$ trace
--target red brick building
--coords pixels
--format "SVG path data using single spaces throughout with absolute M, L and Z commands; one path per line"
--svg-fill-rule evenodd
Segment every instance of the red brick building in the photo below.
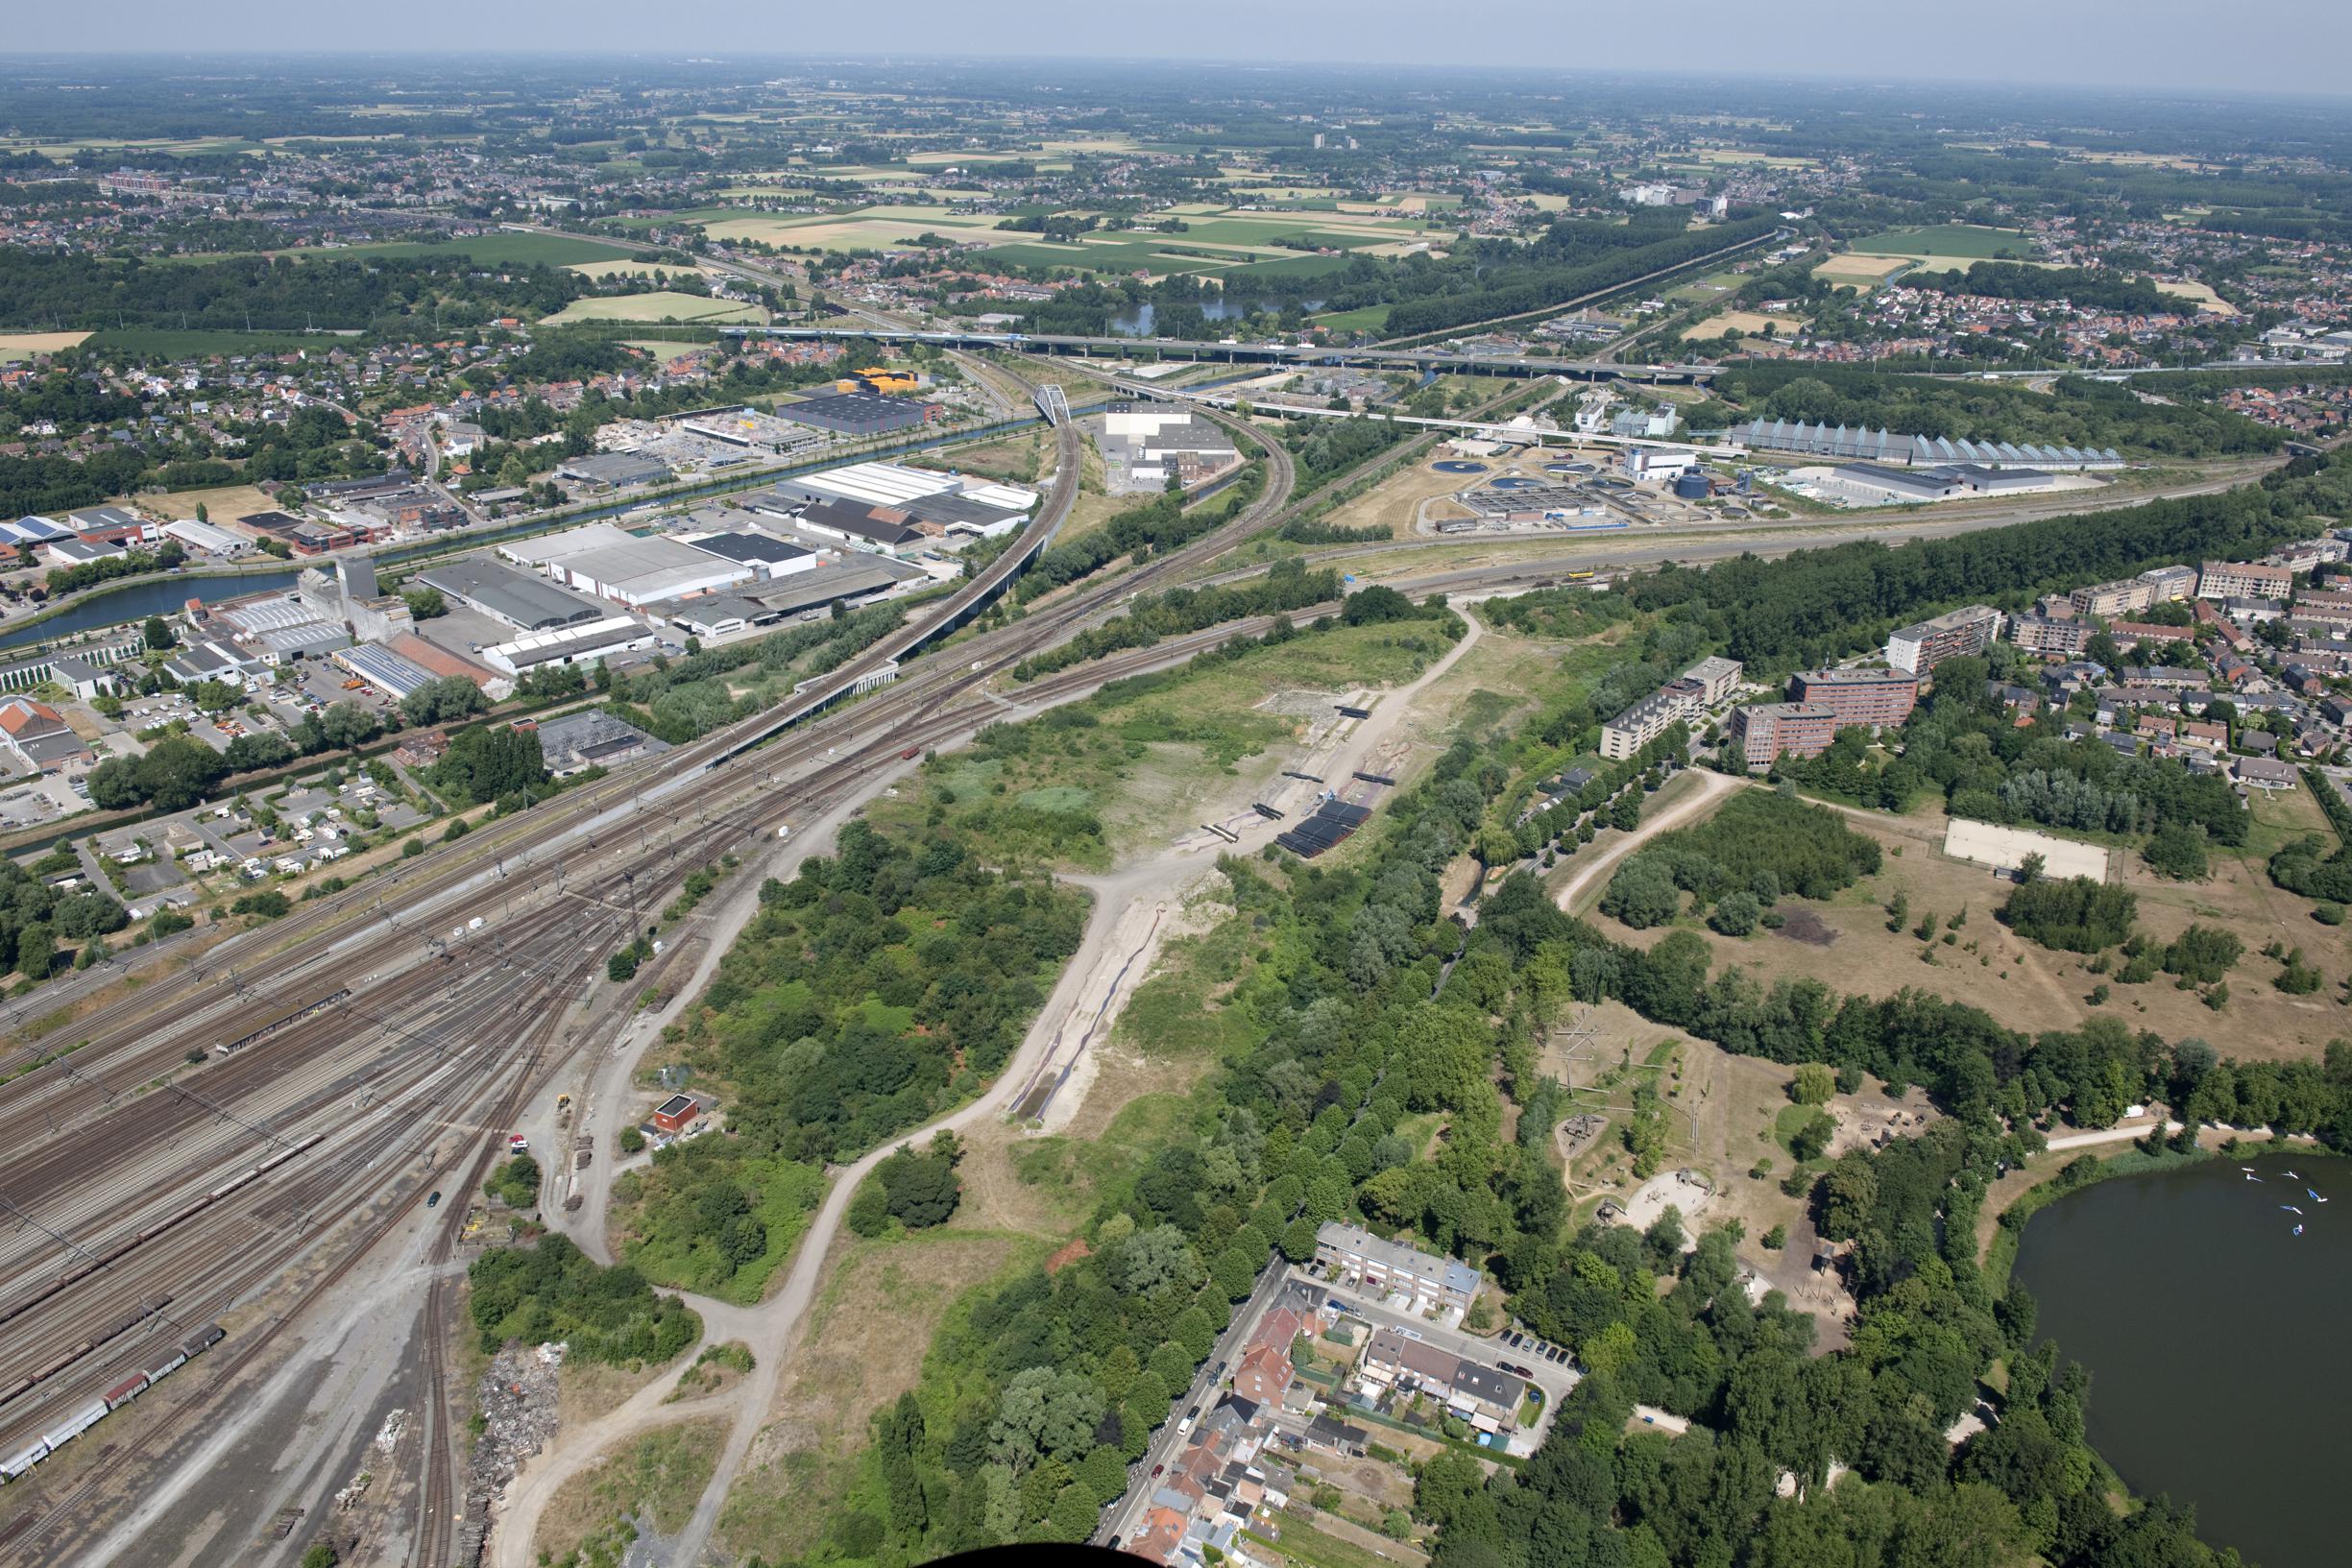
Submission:
M 1836 713 L 1838 726 L 1864 725 L 1879 728 L 1903 724 L 1914 707 L 1918 690 L 1918 677 L 1908 672 L 1891 668 L 1826 669 L 1799 674 L 1791 682 L 1790 698 L 1797 705 L 1829 707 Z

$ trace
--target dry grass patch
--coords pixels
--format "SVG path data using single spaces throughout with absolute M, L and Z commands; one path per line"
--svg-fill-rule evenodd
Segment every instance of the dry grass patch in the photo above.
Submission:
M 18 361 L 39 353 L 57 352 L 76 347 L 91 335 L 90 331 L 60 331 L 49 332 L 0 333 L 0 363 Z
M 1759 312 L 1733 310 L 1721 312 L 1687 329 L 1685 336 L 1693 339 L 1703 339 L 1718 336 L 1734 328 L 1750 335 L 1760 335 L 1769 327 L 1778 327 L 1792 325 L 1787 317 L 1764 314 Z
M 759 305 L 671 290 L 661 290 L 646 293 L 584 299 L 571 302 L 564 310 L 546 319 L 545 326 L 583 321 L 623 321 L 705 323 L 765 322 L 767 313 Z
M 828 1256 L 828 1283 L 814 1304 L 772 1409 L 721 1511 L 714 1544 L 734 1560 L 757 1553 L 774 1562 L 800 1560 L 815 1546 L 856 1475 L 858 1458 L 870 1440 L 870 1417 L 918 1381 L 924 1352 L 955 1297 L 1041 1250 L 1021 1239 L 950 1229 L 895 1242 L 867 1242 L 844 1232 Z
M 194 519 L 199 506 L 205 507 L 209 522 L 225 525 L 239 517 L 279 508 L 278 500 L 254 486 L 230 486 L 143 495 L 133 497 L 117 497 L 117 504 L 133 504 L 172 520 Z
M 2215 1040 L 2228 1053 L 2251 1058 L 2316 1059 L 2329 1039 L 2352 1032 L 2352 1017 L 2340 1002 L 2352 973 L 2352 939 L 2311 919 L 2311 904 L 2269 885 L 2265 863 L 2268 851 L 2289 836 L 2321 825 L 2317 807 L 2296 794 L 2255 804 L 2256 838 L 2247 855 L 2215 854 L 2209 880 L 2181 884 L 2153 877 L 2131 851 L 2119 856 L 2121 880 L 2139 896 L 2137 928 L 2161 946 L 2194 923 L 2229 929 L 2243 944 L 2244 954 L 2230 973 L 2228 1007 L 2218 1012 L 2165 975 L 2130 986 L 2091 971 L 2092 955 L 2049 951 L 2013 933 L 1995 917 L 2014 885 L 1989 871 L 1941 855 L 1946 814 L 1931 804 L 1900 818 L 1844 808 L 1848 825 L 1877 839 L 1886 852 L 1880 872 L 1825 903 L 1783 898 L 1780 907 L 1789 924 L 1744 939 L 1720 936 L 1688 917 L 1679 924 L 1709 943 L 1716 966 L 1745 965 L 1765 987 L 1783 977 L 1810 977 L 1837 992 L 1885 997 L 1908 987 L 1979 1007 L 2006 1027 L 2028 1033 L 2074 1027 L 2101 1013 L 2174 1040 L 2192 1034 Z M 2329 983 L 2312 996 L 2288 996 L 2270 985 L 2280 966 L 2260 951 L 2273 940 L 2301 949 Z M 1647 949 L 1674 927 L 1633 932 L 1595 913 L 1589 916 L 1617 938 Z M 1903 929 L 1890 932 L 1886 906 L 1900 891 L 1908 905 Z M 1936 928 L 1926 940 L 1913 933 L 1930 916 Z M 2102 982 L 2111 988 L 2103 1005 L 2089 1000 Z
M 561 1560 L 592 1540 L 617 1532 L 628 1539 L 620 1521 L 633 1520 L 662 1534 L 684 1529 L 714 1471 L 728 1430 L 725 1420 L 681 1421 L 656 1428 L 604 1452 L 594 1464 L 562 1484 L 550 1498 L 533 1540 L 544 1560 Z
M 1469 516 L 1467 510 L 1456 502 L 1435 499 L 1490 480 L 1494 474 L 1468 475 L 1440 472 L 1423 463 L 1402 470 L 1344 503 L 1321 520 L 1336 527 L 1357 529 L 1378 526 L 1394 538 L 1413 538 L 1425 502 L 1431 520 Z

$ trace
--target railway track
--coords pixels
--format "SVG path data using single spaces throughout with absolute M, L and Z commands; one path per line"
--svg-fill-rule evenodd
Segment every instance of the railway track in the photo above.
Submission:
M 445 901 L 480 902 L 472 885 L 491 879 L 502 902 L 523 905 L 498 928 L 493 958 L 549 965 L 553 990 L 586 989 L 611 940 L 584 940 L 576 916 L 581 905 L 604 907 L 596 922 L 619 936 L 621 894 L 639 895 L 654 906 L 670 881 L 715 856 L 717 845 L 757 843 L 783 815 L 820 809 L 857 787 L 893 745 L 951 737 L 997 714 L 976 689 L 1011 662 L 1054 640 L 1071 621 L 1068 614 L 1033 617 L 978 638 L 962 651 L 985 656 L 953 671 L 937 666 L 764 754 L 764 768 L 744 763 L 742 736 L 723 733 L 680 760 L 705 773 L 730 763 L 721 788 L 688 805 L 647 805 L 642 782 L 608 782 L 557 819 L 532 824 L 528 814 L 462 856 L 427 856 L 443 862 L 400 888 L 353 889 L 312 912 L 303 930 L 259 933 L 277 946 L 256 953 L 257 942 L 216 955 L 178 1001 L 180 1017 L 238 1049 L 194 1077 L 218 1100 L 164 1090 L 127 1109 L 139 1122 L 131 1142 L 104 1139 L 106 1150 L 173 1142 L 188 1122 L 226 1103 L 244 1103 L 279 1063 L 331 1049 L 353 1013 L 415 1043 L 473 1008 L 469 988 L 450 989 L 447 970 L 467 954 L 447 951 L 389 976 L 358 974 L 353 933 L 407 928 L 412 935 L 439 926 Z M 64 1130 L 94 1110 L 103 1115 L 120 1091 L 190 1037 L 183 1031 L 155 1045 L 150 1025 L 162 1000 L 136 993 L 77 1022 L 73 1033 L 88 1043 L 11 1084 L 17 1098 L 68 1096 L 58 1129 L 9 1140 L 39 1163 L 10 1167 L 12 1189 L 29 1180 L 52 1193 L 120 1164 Z M 246 1266 L 221 1277 L 222 1296 L 232 1299 L 274 1275 L 309 1238 L 287 1226 L 279 1249 L 217 1225 L 203 1239 L 114 1262 L 67 1287 L 59 1320 L 68 1320 L 84 1284 L 116 1290 L 239 1257 Z M 1081 693 L 1127 668 L 1148 668 L 1230 635 L 1224 629 L 1095 666 L 1024 693 L 1032 702 Z M 572 883 L 553 847 L 593 832 L 631 837 L 639 842 L 580 886 Z M 281 1212 L 330 1210 L 326 1225 L 384 1185 L 381 1175 L 343 1192 L 323 1179 L 275 1199 Z M 808 762 L 836 733 L 867 730 L 877 736 L 840 759 L 835 744 L 811 777 L 783 791 L 769 786 L 788 766 Z M 333 1095 L 364 1083 L 370 1094 L 390 1097 L 409 1089 L 409 1072 L 354 1067 L 330 1086 Z M 433 1129 L 435 1103 L 424 1103 L 378 1133 L 382 1150 Z M 289 985 L 330 981 L 346 996 L 333 1008 L 316 1009 L 285 995 Z M 1287 465 L 1244 519 L 1261 524 L 1278 509 L 1289 483 Z M 423 994 L 440 999 L 442 1011 L 411 1021 L 397 1009 Z M 444 1515 L 452 1490 L 445 1472 L 424 1488 Z M 182 1185 L 209 1173 L 201 1158 L 166 1173 Z M 44 1515 L 37 1539 L 51 1538 L 73 1498 Z M 1127 585 L 1073 600 L 1073 609 L 1091 608 Z M 247 1363 L 243 1352 L 221 1361 L 216 1383 Z M 516 1077 L 508 1103 L 521 1104 L 532 1069 Z M 349 1258 L 311 1289 L 313 1294 L 348 1272 Z M 266 1122 L 240 1123 L 252 1137 L 275 1133 Z M 844 690 L 858 671 L 853 663 L 835 683 Z M 494 1012 L 506 1017 L 519 998 L 509 995 Z M 0 1431 L 14 1419 L 0 1402 Z M 274 1111 L 300 1120 L 300 1106 Z M 343 1166 L 381 1164 L 376 1155 Z
M 61 1119 L 55 1127 L 0 1118 L 0 1163 L 7 1188 L 91 1228 L 107 1261 L 55 1283 L 0 1359 L 0 1381 L 89 1317 L 97 1294 L 156 1293 L 194 1273 L 209 1282 L 188 1310 L 216 1315 L 279 1278 L 294 1261 L 357 1220 L 338 1260 L 212 1369 L 212 1389 L 257 1361 L 300 1306 L 337 1285 L 403 1215 L 426 1181 L 476 1185 L 498 1149 L 487 1133 L 507 1122 L 577 1041 L 628 1004 L 611 994 L 582 1017 L 571 1002 L 594 991 L 603 956 L 687 873 L 731 848 L 756 848 L 785 819 L 824 810 L 856 793 L 898 749 L 954 739 L 1003 712 L 981 688 L 1022 658 L 1053 645 L 1117 602 L 1191 569 L 1290 516 L 1297 470 L 1279 442 L 1265 441 L 1266 491 L 1209 535 L 964 643 L 820 723 L 799 729 L 872 674 L 982 606 L 1053 536 L 1076 493 L 1075 433 L 1064 426 L 1055 487 L 1029 534 L 931 617 L 892 635 L 799 700 L 672 752 L 659 775 L 607 779 L 300 911 L 298 922 L 235 937 L 184 975 L 118 999 L 72 1025 L 78 1048 L 0 1087 L 0 1104 L 39 1100 Z M 415 1561 L 437 1568 L 478 1548 L 477 1512 L 456 1483 L 442 1352 L 462 1202 L 440 1222 L 427 1310 L 428 1403 Z M 1022 688 L 1022 707 L 1060 702 L 1255 629 L 1224 625 L 1080 666 Z M 247 1196 L 158 1216 L 258 1145 L 291 1149 Z M 35 1542 L 54 1541 L 94 1486 L 132 1459 L 118 1455 L 33 1526 Z M 229 1049 L 182 1086 L 153 1082 L 192 1037 Z M 105 1375 L 101 1361 L 36 1380 L 30 1412 Z M 36 1277 L 40 1250 L 0 1241 L 0 1279 Z M 446 922 L 487 907 L 503 911 L 494 927 L 438 937 Z M 497 1037 L 497 1020 L 542 1017 L 525 1043 Z M 485 1080 L 499 1086 L 487 1124 L 466 1124 Z M 0 1438 L 24 1421 L 15 1401 L 0 1397 Z M 92 1119 L 123 1119 L 103 1139 L 73 1134 Z M 1400 455 L 1394 447 L 1333 483 L 1346 484 Z M 321 1126 L 340 1134 L 333 1153 L 314 1159 Z M 178 1160 L 119 1158 L 159 1145 Z M 378 1108 L 353 1122 L 348 1105 Z

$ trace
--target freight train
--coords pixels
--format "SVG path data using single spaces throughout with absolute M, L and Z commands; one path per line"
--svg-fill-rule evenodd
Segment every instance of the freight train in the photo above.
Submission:
M 49 1457 L 148 1390 L 153 1386 L 214 1345 L 226 1336 L 217 1323 L 208 1323 L 151 1365 L 131 1372 L 109 1388 L 102 1397 L 91 1399 L 47 1429 L 36 1441 L 18 1452 L 0 1459 L 0 1484 L 16 1482 Z

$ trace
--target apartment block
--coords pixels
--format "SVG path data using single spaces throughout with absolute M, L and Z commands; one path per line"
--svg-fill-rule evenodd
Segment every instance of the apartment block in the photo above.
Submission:
M 1669 687 L 1643 698 L 1602 727 L 1601 752 L 1604 757 L 1615 761 L 1631 758 L 1673 724 L 1692 718 L 1701 709 L 1695 690 L 1684 690 Z
M 2156 584 L 2148 578 L 2138 577 L 2075 589 L 2068 596 L 2077 615 L 2110 617 L 2148 608 L 2156 601 Z
M 1892 632 L 1884 648 L 1888 664 L 1921 678 L 1927 677 L 1935 665 L 1950 658 L 1972 656 L 1987 649 L 1999 635 L 2004 617 L 1991 606 L 1976 604 Z
M 1741 662 L 1722 657 L 1710 657 L 1701 661 L 1684 672 L 1676 684 L 1691 683 L 1700 688 L 1699 699 L 1702 704 L 1710 707 L 1728 697 L 1735 688 L 1743 668 Z
M 1821 755 L 1832 742 L 1839 724 L 1837 712 L 1824 704 L 1783 703 L 1742 705 L 1732 713 L 1731 735 L 1742 744 L 1749 772 L 1765 773 L 1782 757 L 1808 758 Z
M 2224 601 L 2234 598 L 2286 599 L 2291 596 L 2294 573 L 2291 567 L 2251 563 L 2206 562 L 2199 574 L 2197 593 L 2200 598 Z
M 2072 659 L 2079 656 L 2093 632 L 2093 627 L 2085 621 L 2022 614 L 2009 623 L 2009 636 L 2017 645 L 2029 652 Z
M 1791 682 L 1790 698 L 1798 704 L 1827 706 L 1835 712 L 1840 725 L 1868 725 L 1876 728 L 1902 724 L 1916 703 L 1919 677 L 1907 671 L 1889 668 L 1825 669 L 1798 674 Z
M 1616 761 L 1630 758 L 1677 721 L 1694 722 L 1703 712 L 1727 698 L 1735 688 L 1744 665 L 1737 661 L 1716 656 L 1702 660 L 1655 693 L 1640 700 L 1603 726 L 1601 749 L 1604 757 Z

